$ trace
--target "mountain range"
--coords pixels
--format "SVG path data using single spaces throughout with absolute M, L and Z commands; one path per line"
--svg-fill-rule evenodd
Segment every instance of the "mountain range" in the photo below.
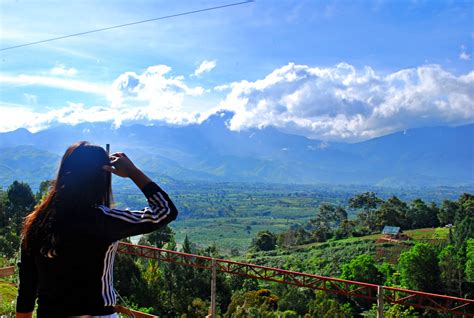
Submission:
M 310 184 L 362 184 L 382 186 L 472 186 L 474 182 L 474 124 L 455 127 L 432 127 L 412 129 L 356 143 L 331 143 L 282 132 L 273 127 L 236 132 L 228 130 L 226 123 L 232 114 L 224 112 L 211 116 L 204 123 L 185 126 L 153 125 L 124 125 L 116 129 L 109 123 L 86 123 L 75 125 L 59 125 L 34 133 L 21 129 L 0 134 L 0 185 L 4 187 L 16 179 L 24 180 L 36 185 L 42 180 L 52 178 L 61 155 L 68 146 L 75 141 L 86 140 L 100 145 L 111 144 L 112 151 L 125 151 L 141 168 L 155 176 L 164 176 L 178 180 L 287 183 Z

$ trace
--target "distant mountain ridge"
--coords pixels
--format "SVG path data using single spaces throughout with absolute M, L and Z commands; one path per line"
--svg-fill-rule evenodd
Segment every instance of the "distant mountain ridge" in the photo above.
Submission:
M 388 186 L 440 186 L 474 185 L 474 124 L 456 127 L 436 127 L 412 129 L 353 144 L 343 143 L 328 143 L 282 132 L 272 127 L 235 132 L 231 131 L 226 127 L 227 113 L 221 113 L 213 116 L 201 124 L 181 127 L 133 125 L 120 127 L 116 129 L 105 123 L 94 124 L 86 123 L 74 126 L 62 125 L 34 133 L 22 129 L 0 134 L 0 180 L 2 184 L 21 174 L 27 168 L 8 169 L 31 157 L 43 159 L 31 161 L 31 169 L 37 172 L 32 177 L 41 178 L 50 178 L 60 157 L 69 144 L 79 140 L 87 140 L 100 145 L 110 143 L 113 151 L 126 151 L 143 168 L 154 175 L 164 175 L 180 180 L 231 181 L 284 183 L 329 184 L 364 184 Z

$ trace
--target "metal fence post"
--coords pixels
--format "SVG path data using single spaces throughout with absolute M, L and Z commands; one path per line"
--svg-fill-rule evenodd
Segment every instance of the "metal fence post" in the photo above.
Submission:
M 214 318 L 216 317 L 215 312 L 216 314 L 216 290 L 217 276 L 216 259 L 213 258 L 211 264 L 212 269 L 211 288 L 211 317 Z
M 378 285 L 380 286 L 377 286 L 377 318 L 384 318 L 384 303 L 383 286 Z

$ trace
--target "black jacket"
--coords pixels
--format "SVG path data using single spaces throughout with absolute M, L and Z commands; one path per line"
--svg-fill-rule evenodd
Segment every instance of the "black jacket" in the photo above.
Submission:
M 178 213 L 175 206 L 168 196 L 159 186 L 152 182 L 146 185 L 143 190 L 150 206 L 141 211 L 121 210 L 100 206 L 64 212 L 65 218 L 58 219 L 55 226 L 58 230 L 59 241 L 56 257 L 44 257 L 36 247 L 29 252 L 21 250 L 21 260 L 19 264 L 19 293 L 17 301 L 17 312 L 32 312 L 36 298 L 38 302 L 38 317 L 62 317 L 84 315 L 105 315 L 113 313 L 116 297 L 113 286 L 113 264 L 118 245 L 118 240 L 131 236 L 151 232 L 174 220 Z

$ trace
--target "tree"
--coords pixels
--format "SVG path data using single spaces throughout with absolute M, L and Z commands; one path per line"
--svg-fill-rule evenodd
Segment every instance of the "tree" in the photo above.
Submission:
M 461 221 L 456 224 L 453 235 L 453 241 L 455 248 L 459 250 L 465 257 L 465 243 L 467 239 L 474 237 L 474 216 L 466 215 Z
M 207 316 L 209 311 L 209 307 L 210 305 L 208 301 L 204 301 L 200 298 L 194 298 L 191 303 L 187 307 L 187 313 L 183 314 L 180 318 L 202 318 Z
M 143 235 L 143 239 L 151 245 L 159 248 L 163 248 L 164 245 L 172 240 L 174 240 L 174 236 L 175 234 L 173 230 L 167 225 L 159 229 L 150 233 Z
M 274 233 L 273 233 L 269 231 L 262 231 L 258 232 L 256 237 L 253 241 L 252 243 L 252 247 L 254 247 L 256 251 L 267 251 L 274 250 L 276 247 L 276 243 L 277 239 Z
M 259 317 L 276 317 L 275 313 L 277 309 L 279 298 L 271 293 L 271 291 L 267 289 L 262 289 L 255 291 L 251 291 L 243 293 L 241 291 L 234 294 L 226 312 L 224 316 L 225 318 L 230 317 L 236 318 Z
M 291 310 L 296 312 L 300 317 L 305 315 L 308 311 L 308 303 L 314 299 L 314 293 L 311 289 L 294 286 L 285 285 L 281 284 L 277 284 L 273 290 L 280 298 L 278 303 L 278 307 L 280 311 L 284 311 Z
M 19 234 L 22 224 L 23 218 L 32 211 L 36 203 L 33 193 L 29 185 L 26 183 L 15 181 L 8 187 L 7 193 L 7 202 L 5 210 L 5 214 L 8 220 L 10 225 L 15 232 Z
M 458 223 L 467 217 L 473 218 L 474 216 L 474 195 L 467 193 L 463 193 L 458 200 L 458 204 L 459 208 L 456 211 L 455 221 L 456 225 Z
M 8 219 L 6 213 L 6 201 L 7 199 L 6 194 L 0 187 L 0 229 L 1 229 L 7 226 L 8 222 Z
M 459 207 L 457 202 L 448 200 L 444 200 L 438 212 L 437 216 L 440 224 L 442 225 L 453 224 L 457 211 Z
M 36 202 L 41 202 L 43 199 L 49 192 L 52 185 L 53 181 L 49 180 L 46 180 L 41 182 L 37 193 L 35 194 L 35 198 Z
M 317 241 L 321 242 L 325 241 L 332 236 L 333 229 L 338 226 L 347 219 L 347 212 L 341 207 L 324 203 L 319 206 L 318 212 L 315 218 L 310 220 L 310 223 L 313 229 L 312 234 L 313 238 Z
M 378 198 L 374 192 L 364 192 L 366 193 L 359 194 L 349 199 L 349 207 L 355 209 L 363 210 L 358 213 L 358 218 L 363 225 L 367 227 L 370 231 L 374 231 L 377 229 L 375 212 L 377 208 L 383 201 L 379 198 Z
M 36 203 L 30 187 L 26 183 L 15 181 L 8 188 L 6 192 L 0 191 L 0 254 L 6 257 L 13 257 L 18 250 L 20 245 L 20 232 L 22 225 L 23 219 L 33 208 Z
M 395 195 L 386 201 L 382 203 L 380 207 L 376 212 L 376 225 L 379 231 L 386 225 L 394 226 L 398 226 L 403 228 L 407 228 L 408 221 L 407 220 L 408 208 L 407 204 L 399 199 Z
M 439 221 L 437 215 L 437 209 L 436 205 L 427 206 L 425 202 L 420 199 L 416 199 L 410 203 L 410 208 L 409 217 L 411 221 L 411 228 L 418 228 L 435 227 L 439 226 Z
M 441 282 L 443 286 L 446 293 L 450 295 L 457 295 L 462 298 L 462 286 L 464 278 L 464 268 L 462 259 L 456 250 L 453 245 L 448 245 L 441 251 L 438 257 L 439 263 Z
M 434 292 L 439 291 L 440 281 L 440 273 L 437 256 L 433 247 L 426 243 L 417 243 L 409 250 L 401 253 L 398 264 L 402 285 L 407 288 L 421 291 Z
M 152 303 L 151 294 L 148 289 L 147 284 L 138 265 L 135 262 L 133 256 L 122 254 L 116 255 L 114 270 L 114 284 L 120 295 L 135 303 L 139 303 L 141 305 L 147 305 Z
M 373 257 L 369 255 L 363 254 L 365 255 L 360 255 L 353 259 L 349 263 L 342 265 L 342 272 L 341 277 L 342 279 L 358 281 L 370 283 L 379 285 L 384 283 L 384 279 L 383 275 L 375 265 L 376 263 Z
M 191 242 L 188 237 L 188 235 L 185 235 L 185 238 L 183 242 L 182 248 L 182 252 L 186 253 L 191 254 L 194 252 L 194 249 Z
M 474 283 L 474 238 L 471 238 L 467 240 L 466 245 L 467 246 L 466 250 L 467 254 L 466 258 L 465 269 L 466 280 L 471 283 Z
M 322 291 L 317 291 L 315 299 L 310 302 L 308 306 L 311 317 L 325 318 L 341 318 L 352 317 L 352 314 L 348 306 L 343 306 L 336 300 Z
M 354 233 L 356 225 L 354 221 L 345 219 L 347 220 L 343 220 L 335 232 L 335 236 L 338 240 L 339 239 L 350 237 Z
M 10 227 L 8 227 L 0 229 L 0 256 L 2 256 L 8 258 L 13 258 L 18 251 L 20 244 L 20 239 L 19 235 L 18 235 L 12 231 Z

